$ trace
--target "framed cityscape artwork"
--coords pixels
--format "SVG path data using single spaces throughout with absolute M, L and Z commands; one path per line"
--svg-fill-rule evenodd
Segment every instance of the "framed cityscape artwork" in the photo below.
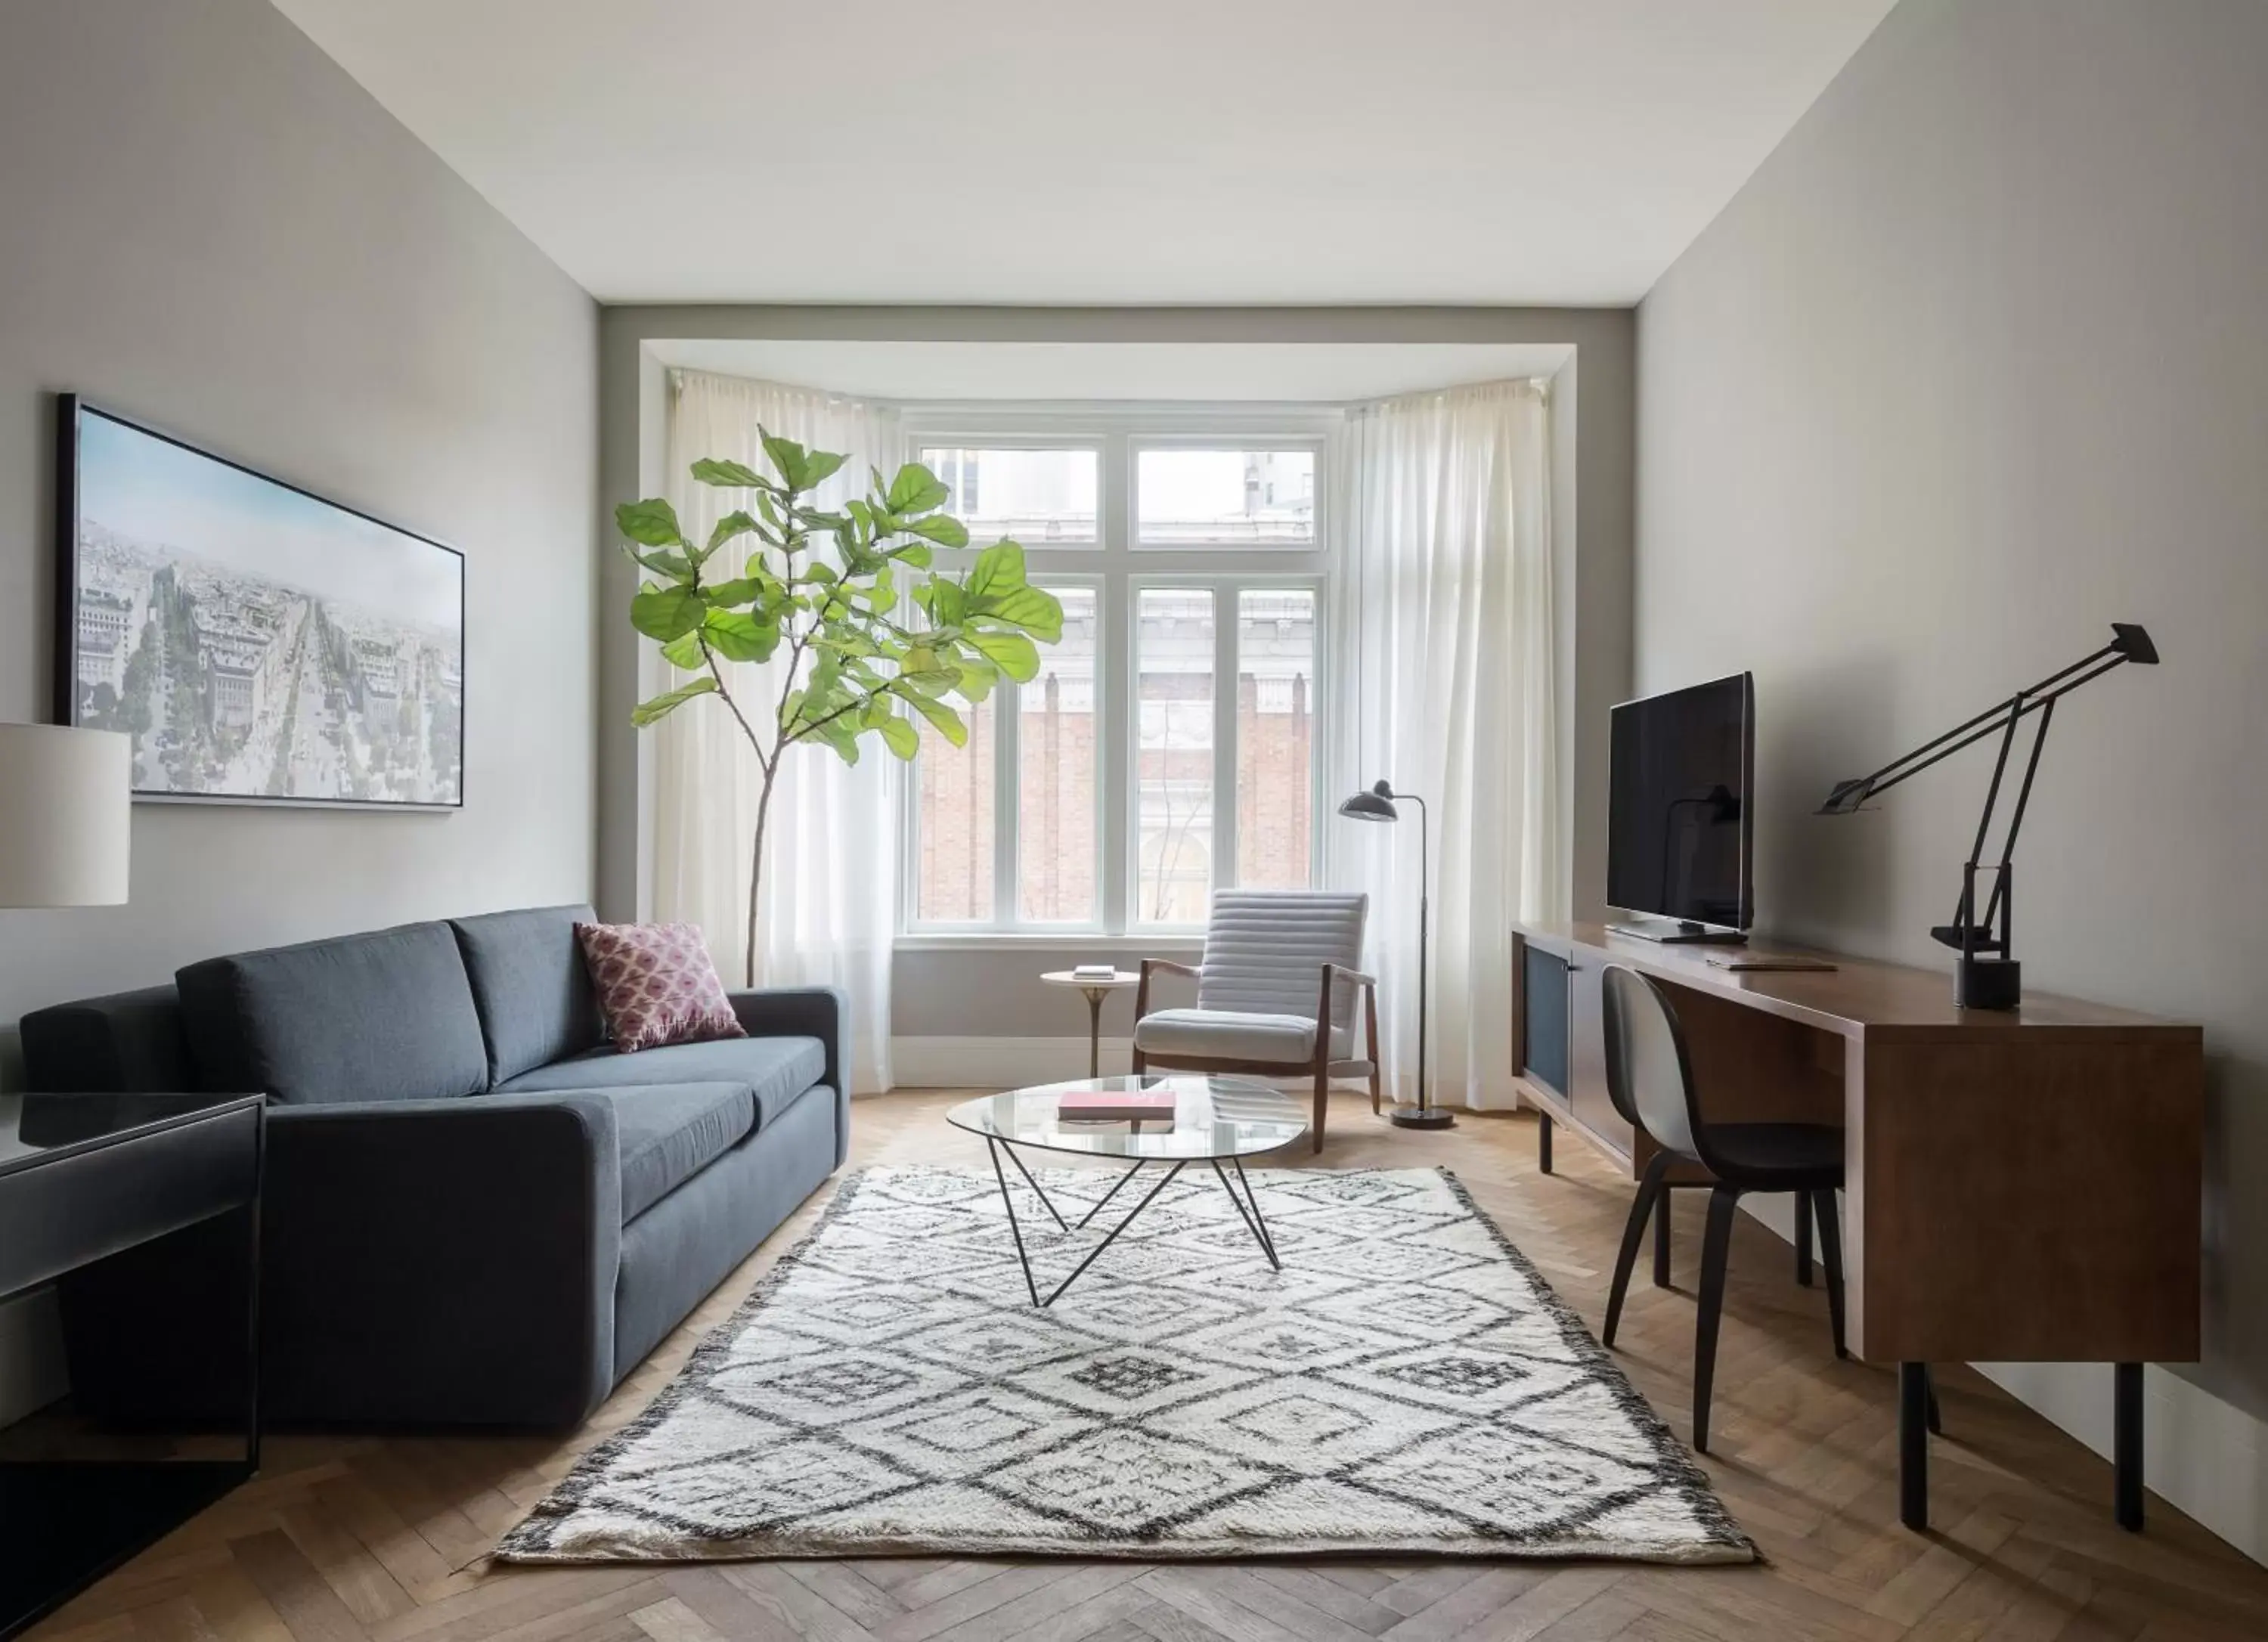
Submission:
M 136 797 L 161 800 L 436 809 L 461 807 L 464 784 L 464 557 L 455 549 L 291 486 L 65 394 L 59 403 L 55 718 L 61 723 L 130 734 Z

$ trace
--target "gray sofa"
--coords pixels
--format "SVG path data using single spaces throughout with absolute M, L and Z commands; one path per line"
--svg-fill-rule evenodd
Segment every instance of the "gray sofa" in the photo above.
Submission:
M 563 906 L 424 924 L 193 963 L 167 987 L 44 1008 L 21 1022 L 29 1086 L 58 1093 L 131 1091 L 264 1092 L 269 1098 L 263 1226 L 264 1399 L 270 1418 L 289 1424 L 571 1425 L 585 1417 L 670 1329 L 841 1163 L 848 1145 L 842 996 L 827 989 L 734 993 L 732 1003 L 749 1037 L 617 1054 L 606 1043 L 572 925 L 592 910 Z M 109 1262 L 67 1285 L 62 1297 L 76 1398 L 95 1416 L 132 1421 L 202 1417 L 238 1407 L 225 1380 L 203 1381 L 198 1365 L 233 1361 L 216 1328 L 239 1313 L 221 1290 L 232 1230 L 215 1226 Z

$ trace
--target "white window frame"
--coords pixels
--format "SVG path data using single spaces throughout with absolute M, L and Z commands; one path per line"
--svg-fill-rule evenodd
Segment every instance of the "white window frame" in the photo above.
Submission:
M 1320 436 L 1266 438 L 1160 434 L 1133 437 L 1128 443 L 1126 482 L 1129 495 L 1128 536 L 1130 549 L 1145 556 L 1174 553 L 1251 556 L 1302 555 L 1320 550 L 1325 526 L 1325 439 Z M 1314 542 L 1241 541 L 1232 538 L 1194 539 L 1184 542 L 1148 542 L 1140 536 L 1139 457 L 1146 451 L 1307 451 L 1313 458 L 1315 480 Z
M 1312 590 L 1316 597 L 1315 679 L 1310 683 L 1316 740 L 1311 768 L 1310 871 L 1322 871 L 1325 736 L 1321 682 L 1330 592 L 1324 571 L 1329 483 L 1323 452 L 1336 410 L 1318 406 L 1020 406 L 985 403 L 902 407 L 905 447 L 1013 448 L 1079 447 L 1100 450 L 1097 544 L 1026 546 L 1028 578 L 1037 585 L 1097 588 L 1098 917 L 1089 923 L 1035 923 L 1020 919 L 1020 703 L 1017 687 L 1005 682 L 996 693 L 993 902 L 990 920 L 951 923 L 919 920 L 919 783 L 906 781 L 898 944 L 911 947 L 1058 946 L 1137 948 L 1195 933 L 1202 926 L 1138 923 L 1132 916 L 1139 841 L 1133 692 L 1138 590 L 1145 586 L 1210 587 L 1216 600 L 1213 885 L 1234 882 L 1236 821 L 1236 614 L 1241 592 L 1275 587 Z M 1315 544 L 1138 546 L 1137 451 L 1160 447 L 1314 450 L 1317 487 Z M 957 571 L 971 562 L 983 543 L 934 556 L 939 571 Z

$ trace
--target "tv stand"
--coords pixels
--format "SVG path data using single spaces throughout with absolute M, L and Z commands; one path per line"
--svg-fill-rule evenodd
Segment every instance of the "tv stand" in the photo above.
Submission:
M 1643 918 L 1608 924 L 1609 932 L 1668 945 L 1690 944 L 1745 945 L 1749 939 L 1746 932 L 1687 920 Z

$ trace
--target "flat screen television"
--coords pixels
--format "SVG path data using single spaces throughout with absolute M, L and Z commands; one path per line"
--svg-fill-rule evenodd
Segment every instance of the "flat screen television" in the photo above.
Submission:
M 1607 902 L 1613 908 L 1643 917 L 1612 926 L 1618 931 L 1665 940 L 1735 940 L 1753 924 L 1751 796 L 1753 789 L 1754 690 L 1752 675 L 1746 673 L 1618 705 L 1611 711 Z

